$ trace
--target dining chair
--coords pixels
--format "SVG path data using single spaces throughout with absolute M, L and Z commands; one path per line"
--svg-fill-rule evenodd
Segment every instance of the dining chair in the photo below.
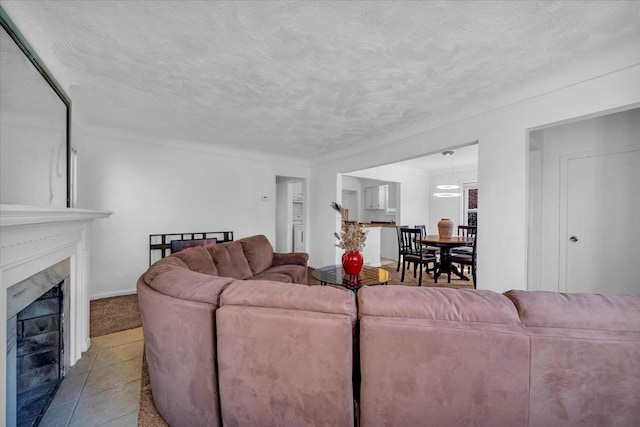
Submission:
M 471 268 L 471 272 L 473 280 L 474 290 L 477 286 L 476 273 L 477 245 L 477 236 L 478 235 L 474 236 L 474 241 L 471 247 L 470 246 L 471 252 L 470 254 L 458 253 L 452 253 L 451 258 L 451 263 L 459 264 L 461 267 L 461 271 L 464 272 L 464 266 L 468 266 Z M 448 281 L 450 282 L 451 273 L 449 270 L 448 277 Z
M 475 237 L 477 230 L 477 226 L 471 226 L 459 225 L 457 230 L 459 236 L 468 237 Z M 469 246 L 463 246 L 452 249 L 452 254 L 462 254 L 471 255 L 473 248 Z M 461 271 L 465 272 L 464 270 L 461 266 Z M 470 270 L 470 266 L 469 267 Z
M 403 247 L 402 240 L 401 229 L 403 228 L 407 228 L 410 226 L 406 225 L 402 225 L 400 226 L 396 226 L 398 245 L 398 252 L 397 269 L 397 273 L 400 269 L 401 262 L 404 263 L 403 258 L 404 253 L 405 253 L 407 248 Z
M 428 252 L 425 246 L 421 243 L 422 235 L 422 231 L 418 228 L 401 228 L 402 243 L 407 249 L 403 257 L 401 282 L 404 282 L 405 272 L 407 263 L 413 263 L 414 267 L 414 278 L 416 278 L 417 269 L 419 272 L 418 286 L 421 286 L 422 281 L 423 267 L 425 265 L 427 273 L 430 271 L 435 271 L 437 258 L 433 253 Z M 433 267 L 429 268 L 429 263 L 432 263 Z
M 427 234 L 426 225 L 415 225 L 415 227 L 413 228 L 419 229 L 423 232 L 421 237 L 426 237 Z M 439 248 L 432 246 L 425 245 L 427 249 L 427 251 L 434 254 L 434 255 L 438 253 L 439 252 Z

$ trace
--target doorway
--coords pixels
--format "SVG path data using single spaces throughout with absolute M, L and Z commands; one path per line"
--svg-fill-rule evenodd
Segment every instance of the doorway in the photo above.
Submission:
M 298 177 L 276 176 L 276 235 L 275 248 L 276 252 L 307 252 L 306 241 L 306 179 Z
M 640 117 L 638 108 L 536 130 L 529 133 L 529 219 L 528 242 L 528 289 L 563 292 L 622 293 L 640 294 L 640 287 L 635 276 L 635 262 L 640 252 L 640 227 L 637 220 L 640 214 L 640 192 L 637 187 L 640 180 Z

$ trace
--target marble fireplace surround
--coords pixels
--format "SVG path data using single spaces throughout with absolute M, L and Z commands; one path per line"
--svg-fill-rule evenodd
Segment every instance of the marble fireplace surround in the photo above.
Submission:
M 0 204 L 0 278 L 3 286 L 0 292 L 0 306 L 2 310 L 0 321 L 0 388 L 0 426 L 10 426 L 15 424 L 15 414 L 7 414 L 8 398 L 15 399 L 15 392 L 8 392 L 7 369 L 7 322 L 11 308 L 11 299 L 15 289 L 10 288 L 30 277 L 62 262 L 68 260 L 69 276 L 65 285 L 68 289 L 68 302 L 69 324 L 68 346 L 65 350 L 65 358 L 72 367 L 89 345 L 89 298 L 87 288 L 89 237 L 88 229 L 91 222 L 96 219 L 109 217 L 111 212 L 97 211 L 80 209 L 36 207 Z

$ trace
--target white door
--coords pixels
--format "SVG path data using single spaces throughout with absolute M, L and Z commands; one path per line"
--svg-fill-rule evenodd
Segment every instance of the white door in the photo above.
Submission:
M 560 249 L 560 289 L 563 289 L 563 273 L 566 292 L 586 292 L 640 294 L 640 199 L 640 150 L 594 153 L 587 156 L 566 159 L 565 167 L 566 177 L 566 189 L 560 198 L 566 202 L 566 218 L 561 220 Z M 566 263 L 564 267 L 562 257 Z

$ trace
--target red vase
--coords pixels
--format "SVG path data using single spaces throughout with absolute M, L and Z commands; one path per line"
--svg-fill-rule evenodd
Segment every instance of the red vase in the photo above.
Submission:
M 347 274 L 352 275 L 359 275 L 363 265 L 363 257 L 361 253 L 356 251 L 348 251 L 343 254 L 342 259 L 342 264 L 344 269 Z

